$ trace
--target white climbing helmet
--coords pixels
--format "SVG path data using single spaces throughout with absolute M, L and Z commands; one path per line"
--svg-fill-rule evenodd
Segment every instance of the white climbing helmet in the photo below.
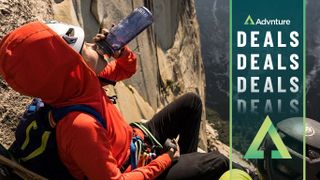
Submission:
M 84 31 L 81 27 L 67 24 L 62 23 L 55 21 L 47 21 L 44 23 L 48 26 L 65 40 L 65 42 L 73 48 L 76 52 L 80 53 L 81 50 L 84 42 L 85 34 L 84 36 Z

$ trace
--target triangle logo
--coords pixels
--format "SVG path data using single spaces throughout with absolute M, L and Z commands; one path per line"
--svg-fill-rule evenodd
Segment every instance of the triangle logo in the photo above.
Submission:
M 292 158 L 287 149 L 276 129 L 273 124 L 269 116 L 267 116 L 259 130 L 244 157 L 246 159 L 263 159 L 264 157 L 264 152 L 258 149 L 261 145 L 267 134 L 268 134 L 278 150 L 272 150 L 271 154 L 271 158 L 274 159 L 292 159 Z
M 251 15 L 248 15 L 247 19 L 245 21 L 244 25 L 255 25 L 255 24 L 252 18 L 251 19 Z

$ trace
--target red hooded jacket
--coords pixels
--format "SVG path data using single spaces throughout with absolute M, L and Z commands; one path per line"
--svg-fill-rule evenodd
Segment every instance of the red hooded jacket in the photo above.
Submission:
M 63 39 L 44 24 L 39 22 L 33 22 L 20 27 L 9 34 L 0 42 L 0 74 L 14 90 L 26 95 L 40 98 L 45 102 L 55 107 L 60 107 L 78 104 L 85 104 L 91 106 L 104 117 L 107 125 L 107 129 L 105 129 L 90 115 L 79 112 L 74 112 L 70 113 L 59 122 L 56 129 L 59 154 L 62 160 L 74 177 L 78 179 L 82 179 L 86 176 L 90 179 L 153 179 L 165 170 L 171 164 L 171 160 L 168 154 L 164 153 L 147 165 L 136 169 L 130 172 L 121 173 L 119 169 L 128 158 L 130 153 L 129 151 L 133 130 L 125 121 L 120 113 L 110 101 L 101 87 L 98 78 L 85 62 L 81 56 L 65 43 Z M 109 63 L 100 75 L 110 80 L 118 81 L 128 78 L 134 74 L 136 70 L 136 58 L 129 48 L 125 48 L 122 56 L 115 61 Z

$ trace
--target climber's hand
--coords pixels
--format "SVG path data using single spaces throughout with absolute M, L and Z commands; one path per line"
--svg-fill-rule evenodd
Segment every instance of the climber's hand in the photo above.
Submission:
M 106 37 L 109 33 L 109 30 L 104 28 L 102 29 L 101 29 L 100 33 L 96 34 L 96 36 L 94 36 L 92 40 L 93 40 L 94 44 L 95 43 L 106 38 Z
M 174 138 L 172 141 L 172 143 L 174 143 L 176 147 L 177 148 L 170 148 L 167 153 L 168 153 L 172 161 L 177 161 L 179 159 L 180 155 L 180 148 L 178 144 Z
M 94 44 L 95 43 L 99 41 L 104 40 L 110 32 L 108 29 L 104 28 L 100 30 L 102 31 L 101 32 L 97 34 L 96 35 L 93 39 Z M 121 51 L 123 50 L 119 50 L 115 52 L 114 52 L 113 56 L 114 58 L 118 58 L 121 54 Z M 114 26 L 113 24 L 112 28 Z

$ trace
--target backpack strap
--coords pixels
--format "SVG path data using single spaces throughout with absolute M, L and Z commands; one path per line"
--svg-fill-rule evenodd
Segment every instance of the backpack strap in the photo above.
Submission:
M 68 106 L 60 108 L 54 109 L 52 109 L 52 115 L 55 122 L 57 123 L 69 113 L 72 112 L 77 111 L 89 114 L 93 116 L 106 130 L 106 123 L 104 119 L 96 110 L 91 107 L 87 105 L 71 105 L 73 106 Z

